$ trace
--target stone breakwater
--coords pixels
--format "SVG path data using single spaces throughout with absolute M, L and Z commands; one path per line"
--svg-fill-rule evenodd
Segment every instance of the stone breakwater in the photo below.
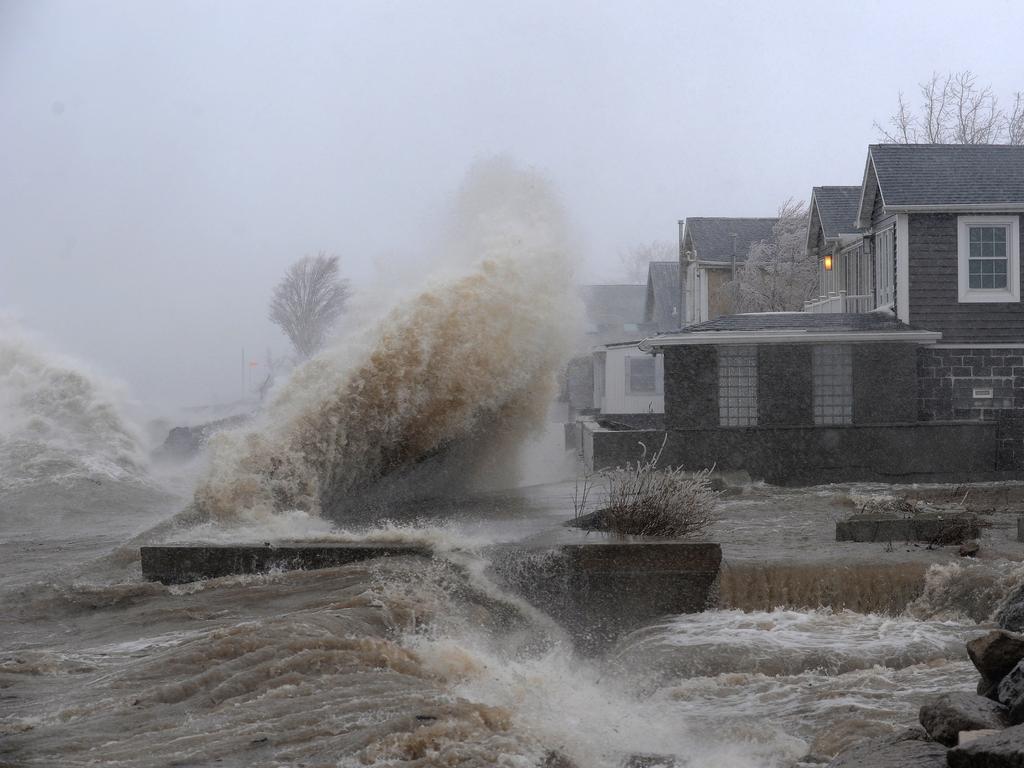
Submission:
M 967 653 L 979 674 L 977 693 L 955 692 L 943 694 L 924 704 L 919 711 L 920 728 L 907 729 L 884 737 L 860 742 L 839 754 L 827 765 L 831 768 L 1019 768 L 1024 765 L 1024 635 L 1013 629 L 1022 629 L 1018 620 L 1024 612 L 1024 605 L 1018 593 L 1001 612 L 999 622 L 1002 626 L 967 642 Z

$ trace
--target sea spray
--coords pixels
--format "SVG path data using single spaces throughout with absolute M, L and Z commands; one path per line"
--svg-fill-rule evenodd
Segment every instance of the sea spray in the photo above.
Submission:
M 0 492 L 41 482 L 66 483 L 76 481 L 134 480 L 143 477 L 146 463 L 142 434 L 125 414 L 123 398 L 116 385 L 87 370 L 82 364 L 48 350 L 43 342 L 8 320 L 0 320 Z
M 277 396 L 255 430 L 215 437 L 211 473 L 196 493 L 197 508 L 214 519 L 259 516 L 292 509 L 341 517 L 351 497 L 384 476 L 446 454 L 450 480 L 465 482 L 485 467 L 501 466 L 511 454 L 510 445 L 541 425 L 575 326 L 575 309 L 570 297 L 570 246 L 562 211 L 544 180 L 535 173 L 518 170 L 502 160 L 476 166 L 470 173 L 457 202 L 447 250 L 439 271 L 448 277 L 429 280 L 426 287 L 391 310 L 366 337 L 346 336 L 298 370 Z

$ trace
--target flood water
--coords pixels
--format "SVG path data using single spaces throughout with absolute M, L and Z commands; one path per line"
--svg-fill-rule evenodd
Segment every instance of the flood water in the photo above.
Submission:
M 444 502 L 405 502 L 394 514 L 417 520 L 348 532 L 301 514 L 269 526 L 166 525 L 187 500 L 188 472 L 120 478 L 89 476 L 4 490 L 2 605 L 5 627 L 0 655 L 0 761 L 5 765 L 298 765 L 535 766 L 555 751 L 581 766 L 618 766 L 634 754 L 672 755 L 680 766 L 796 766 L 829 757 L 852 740 L 914 722 L 921 702 L 937 692 L 972 689 L 976 678 L 962 648 L 1021 576 L 998 548 L 1014 549 L 998 527 L 986 531 L 999 557 L 968 564 L 950 561 L 950 551 L 885 551 L 882 545 L 833 545 L 833 555 L 850 567 L 874 562 L 881 571 L 925 572 L 930 589 L 911 604 L 877 613 L 804 605 L 816 599 L 810 585 L 836 564 L 822 564 L 821 549 L 831 533 L 830 503 L 850 493 L 845 487 L 799 491 L 752 486 L 722 501 L 723 518 L 711 536 L 724 542 L 724 609 L 670 618 L 633 632 L 602 658 L 582 658 L 558 625 L 487 576 L 488 543 L 564 535 L 558 525 L 571 515 L 571 484 L 549 484 Z M 401 558 L 322 571 L 228 578 L 178 588 L 142 582 L 136 553 L 139 541 L 283 538 L 428 540 L 438 548 L 437 559 Z M 834 593 L 855 602 L 872 593 L 871 568 L 859 568 Z M 774 510 L 775 541 L 750 541 L 751 520 Z

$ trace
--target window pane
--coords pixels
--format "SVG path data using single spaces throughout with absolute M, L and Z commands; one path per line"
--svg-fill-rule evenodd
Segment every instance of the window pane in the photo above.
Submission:
M 719 397 L 720 425 L 725 426 L 748 426 L 757 424 L 757 380 L 756 347 L 752 345 L 718 347 L 719 361 Z
M 627 357 L 627 389 L 629 394 L 651 394 L 656 391 L 655 358 L 648 356 L 643 357 Z
M 845 424 L 852 423 L 853 398 L 852 389 L 852 361 L 850 345 L 817 345 L 812 348 L 813 400 L 815 424 Z

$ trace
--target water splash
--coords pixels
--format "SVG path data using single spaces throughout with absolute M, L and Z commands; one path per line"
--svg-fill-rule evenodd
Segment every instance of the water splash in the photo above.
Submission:
M 542 424 L 574 326 L 575 308 L 570 298 L 570 248 L 562 211 L 543 179 L 501 161 L 475 167 L 460 193 L 442 271 L 448 279 L 436 280 L 396 307 L 367 331 L 348 335 L 297 371 L 273 402 L 258 429 L 213 439 L 213 471 L 196 492 L 196 505 L 213 519 L 263 516 L 290 509 L 341 517 L 353 494 L 364 491 L 382 476 L 405 472 L 426 461 L 443 483 L 462 482 L 507 464 L 508 447 Z
M 0 491 L 13 490 L 45 481 L 65 484 L 76 481 L 135 480 L 144 476 L 146 461 L 141 433 L 125 414 L 117 388 L 97 375 L 87 372 L 81 364 L 47 350 L 44 344 L 9 321 L 0 321 Z

